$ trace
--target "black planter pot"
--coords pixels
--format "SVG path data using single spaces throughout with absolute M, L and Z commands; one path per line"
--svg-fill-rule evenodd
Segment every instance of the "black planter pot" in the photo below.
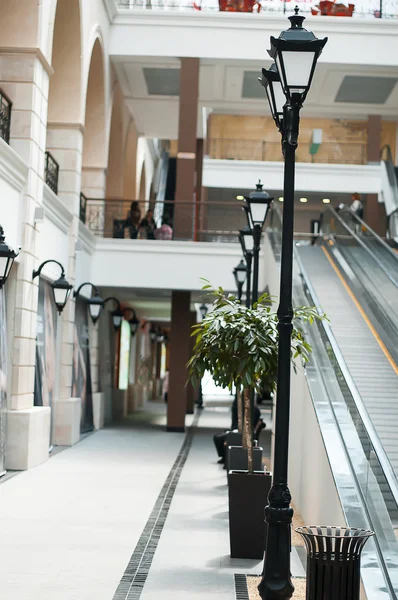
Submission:
M 225 452 L 226 462 L 225 467 L 227 471 L 227 473 L 230 469 L 229 462 L 228 464 L 229 455 L 228 448 L 231 446 L 242 446 L 242 434 L 237 431 L 230 431 L 227 433 L 226 442 L 226 454 Z
M 228 476 L 229 500 L 229 523 L 231 558 L 262 559 L 264 553 L 265 531 L 264 510 L 267 503 L 267 498 L 271 485 L 271 475 L 260 472 L 251 473 L 229 471 Z
M 227 449 L 227 466 L 228 470 L 237 471 L 248 471 L 248 450 L 240 446 L 229 446 Z M 263 455 L 263 449 L 258 447 L 253 448 L 253 471 L 263 471 L 262 461 Z

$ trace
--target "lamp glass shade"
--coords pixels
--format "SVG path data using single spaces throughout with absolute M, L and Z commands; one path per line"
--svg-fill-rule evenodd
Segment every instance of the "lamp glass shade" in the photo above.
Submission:
M 116 330 L 120 329 L 122 321 L 122 315 L 115 313 L 112 314 L 112 319 L 115 330 Z
M 94 304 L 90 303 L 89 307 L 91 318 L 97 320 L 100 314 L 101 308 L 102 307 L 98 304 Z
M 268 210 L 269 204 L 263 203 L 251 202 L 251 211 L 253 223 L 256 225 L 260 225 L 262 226 L 265 221 Z
M 243 207 L 243 208 L 246 214 L 248 225 L 249 230 L 252 231 L 254 226 L 251 213 L 249 208 L 247 205 Z
M 253 252 L 254 244 L 254 239 L 250 231 L 246 234 L 244 234 L 245 245 L 247 253 L 248 252 Z
M 302 94 L 306 92 L 310 85 L 313 71 L 315 67 L 314 63 L 316 55 L 316 52 L 287 51 L 283 51 L 275 57 L 279 73 L 283 73 L 284 79 L 284 87 L 289 89 L 291 93 L 297 93 Z
M 0 286 L 4 284 L 10 272 L 13 263 L 13 259 L 10 258 L 6 256 L 0 256 Z
M 9 247 L 5 240 L 4 231 L 0 225 L 0 288 L 4 285 L 9 275 L 15 259 L 19 254 Z
M 96 323 L 99 317 L 104 304 L 103 300 L 100 296 L 96 295 L 97 296 L 94 296 L 88 300 L 90 314 L 93 324 L 95 324 Z
M 66 304 L 70 294 L 72 287 L 62 275 L 59 279 L 52 283 L 52 287 L 54 299 L 55 304 L 60 315 L 61 314 Z
M 283 117 L 283 109 L 286 102 L 286 97 L 284 93 L 277 67 L 275 63 L 273 63 L 268 71 L 266 69 L 262 69 L 262 77 L 258 79 L 265 90 L 272 115 L 279 128 Z

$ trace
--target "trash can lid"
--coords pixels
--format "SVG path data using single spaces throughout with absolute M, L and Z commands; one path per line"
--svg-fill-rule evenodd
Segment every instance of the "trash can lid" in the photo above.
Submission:
M 369 537 L 375 535 L 373 531 L 360 528 L 356 528 L 332 526 L 302 526 L 295 529 L 296 532 L 304 536 L 313 537 L 323 537 L 340 538 Z

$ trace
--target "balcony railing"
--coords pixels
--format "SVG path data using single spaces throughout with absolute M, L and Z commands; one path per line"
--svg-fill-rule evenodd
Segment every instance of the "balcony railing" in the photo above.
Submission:
M 219 138 L 208 140 L 208 154 L 210 158 L 234 160 L 263 161 L 279 162 L 283 161 L 281 146 L 280 142 L 270 142 L 259 140 L 243 140 Z M 367 152 L 365 143 L 334 142 L 321 143 L 315 154 L 311 153 L 309 146 L 303 145 L 299 145 L 296 154 L 296 162 L 312 163 L 335 164 L 355 164 L 359 165 L 366 164 L 366 156 Z
M 0 136 L 5 142 L 9 144 L 10 138 L 11 115 L 12 105 L 11 101 L 4 92 L 0 88 Z
M 80 196 L 80 210 L 79 214 L 80 218 L 80 221 L 85 224 L 86 222 L 86 216 L 87 202 L 87 198 L 81 191 Z
M 45 155 L 45 182 L 56 195 L 58 191 L 59 165 L 50 152 L 46 150 Z
M 153 237 L 157 239 L 169 239 L 168 232 L 161 229 L 162 221 L 166 219 L 172 230 L 171 239 L 177 240 L 223 242 L 238 242 L 237 231 L 247 224 L 246 218 L 242 210 L 242 203 L 232 197 L 230 202 L 175 202 L 171 201 L 157 202 L 150 204 L 154 209 L 154 217 L 157 227 Z M 86 224 L 94 235 L 107 238 L 146 239 L 146 233 L 144 228 L 140 228 L 140 222 L 145 216 L 147 208 L 147 203 L 138 201 L 141 212 L 140 218 L 135 219 L 135 224 L 131 222 L 130 215 L 131 200 L 95 199 L 88 198 L 86 208 Z
M 397 0 L 358 0 L 352 3 L 334 2 L 325 0 L 224 0 L 116 0 L 118 8 L 122 10 L 141 10 L 152 9 L 181 11 L 246 12 L 253 13 L 266 12 L 283 13 L 292 12 L 295 5 L 298 4 L 302 13 L 309 13 L 315 15 L 323 15 L 340 17 L 367 18 L 380 18 L 391 19 L 398 18 L 398 5 Z

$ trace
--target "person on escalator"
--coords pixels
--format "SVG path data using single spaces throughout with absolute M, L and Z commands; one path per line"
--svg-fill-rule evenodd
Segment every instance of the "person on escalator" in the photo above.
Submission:
M 363 205 L 360 196 L 358 193 L 353 193 L 351 199 L 352 197 L 352 202 L 350 206 L 350 210 L 358 216 L 358 217 L 362 219 L 363 217 L 363 210 L 364 212 Z

